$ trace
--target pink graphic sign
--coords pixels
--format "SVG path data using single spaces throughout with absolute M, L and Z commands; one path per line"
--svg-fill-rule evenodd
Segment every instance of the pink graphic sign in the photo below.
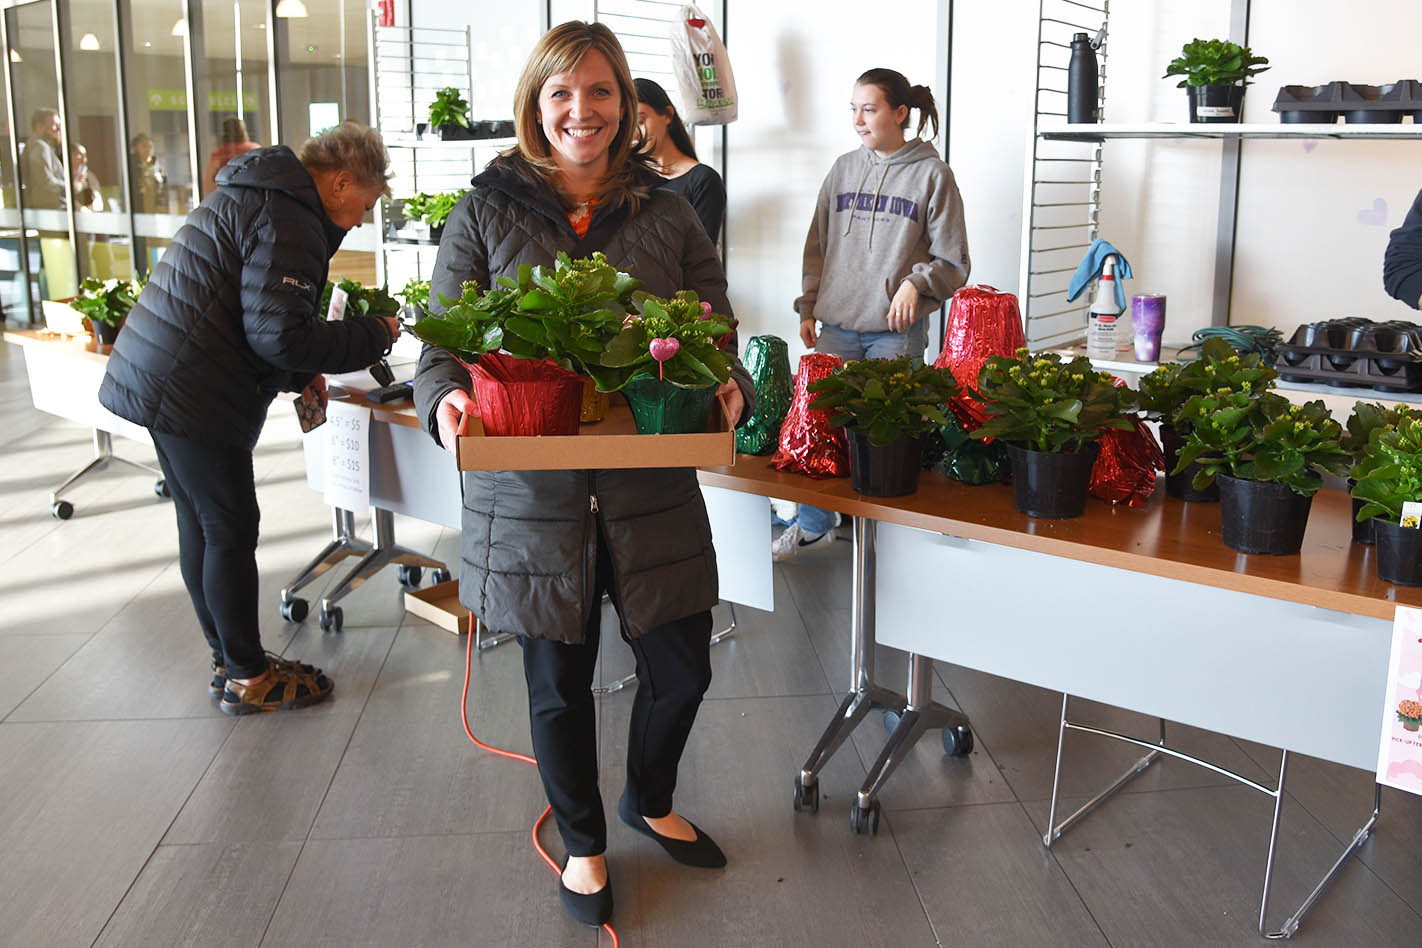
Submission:
M 1396 610 L 1383 717 L 1377 776 L 1378 783 L 1422 795 L 1422 610 L 1398 605 Z

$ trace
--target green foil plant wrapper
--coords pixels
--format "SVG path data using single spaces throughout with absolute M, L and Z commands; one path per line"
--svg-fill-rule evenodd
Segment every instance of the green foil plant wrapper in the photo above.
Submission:
M 761 335 L 749 339 L 742 358 L 758 396 L 756 411 L 749 420 L 736 431 L 736 447 L 739 452 L 757 455 L 772 454 L 777 448 L 781 425 L 789 410 L 793 394 L 793 378 L 788 357 L 787 341 L 775 335 Z

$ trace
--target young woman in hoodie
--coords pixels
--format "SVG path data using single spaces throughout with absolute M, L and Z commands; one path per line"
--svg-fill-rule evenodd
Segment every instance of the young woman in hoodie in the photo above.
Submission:
M 853 125 L 862 147 L 837 158 L 821 187 L 803 253 L 802 294 L 795 302 L 804 345 L 851 360 L 911 355 L 921 358 L 927 342 L 927 316 L 967 282 L 970 266 L 962 204 L 952 171 L 922 134 L 931 122 L 933 138 L 939 133 L 939 118 L 932 92 L 924 85 L 912 85 L 897 71 L 875 67 L 858 77 L 850 103 Z M 833 542 L 836 514 L 803 505 L 796 520 L 772 545 L 773 558 L 778 561 Z M 919 111 L 916 138 L 906 141 L 910 112 Z

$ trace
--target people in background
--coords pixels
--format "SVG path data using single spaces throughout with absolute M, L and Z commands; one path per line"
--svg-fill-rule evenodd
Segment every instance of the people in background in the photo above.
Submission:
M 74 206 L 77 211 L 102 211 L 106 209 L 100 183 L 93 171 L 88 167 L 88 152 L 85 146 L 75 142 L 71 148 L 70 165 L 73 182 Z
M 1384 258 L 1383 276 L 1384 286 L 1389 295 L 1414 308 L 1422 308 L 1422 192 L 1419 192 L 1400 227 L 1391 232 Z
M 203 196 L 212 193 L 216 186 L 217 172 L 232 159 L 247 152 L 260 148 L 260 144 L 250 139 L 244 122 L 240 118 L 230 117 L 223 120 L 221 127 L 221 142 L 210 153 L 204 170 L 203 179 Z
M 642 139 L 641 152 L 652 159 L 654 169 L 664 180 L 660 187 L 682 195 L 691 204 L 713 244 L 719 241 L 727 200 L 726 192 L 720 175 L 711 167 L 700 163 L 690 136 L 663 87 L 650 79 L 638 78 L 635 82 L 638 100 L 637 119 Z
M 31 115 L 31 133 L 21 157 L 21 177 L 26 207 L 37 209 L 62 209 L 66 207 L 68 191 L 62 159 L 61 128 L 58 112 L 52 108 L 38 108 Z
M 802 294 L 795 302 L 801 339 L 806 346 L 851 360 L 912 355 L 921 359 L 927 342 L 927 316 L 966 282 L 970 267 L 962 201 L 951 170 L 922 134 L 931 122 L 933 138 L 938 135 L 939 119 L 932 92 L 924 85 L 911 85 L 900 72 L 878 67 L 858 77 L 850 102 L 852 124 L 862 146 L 837 158 L 821 187 L 803 253 Z M 777 562 L 833 542 L 837 514 L 802 504 L 797 519 L 772 543 L 772 555 Z M 905 140 L 911 109 L 920 112 L 914 140 Z
M 387 188 L 388 157 L 378 132 L 349 121 L 305 142 L 298 157 L 286 145 L 263 148 L 238 157 L 217 174 L 218 190 L 190 213 L 146 285 L 118 337 L 98 394 L 103 407 L 149 430 L 177 513 L 180 570 L 212 656 L 210 692 L 228 714 L 286 710 L 323 701 L 334 686 L 322 670 L 265 652 L 259 635 L 256 550 L 259 518 L 252 455 L 273 398 L 280 390 L 303 392 L 303 398 L 325 404 L 324 372 L 355 371 L 378 361 L 399 335 L 394 317 L 326 321 L 318 310 L 331 256 Z
M 130 173 L 132 178 L 135 210 L 141 213 L 156 213 L 162 210 L 166 180 L 164 171 L 158 159 L 156 148 L 150 135 L 142 132 L 134 136 L 130 144 Z
M 683 864 L 712 868 L 726 863 L 718 846 L 672 807 L 681 755 L 710 679 L 711 609 L 718 597 L 715 555 L 697 476 L 691 468 L 464 472 L 461 598 L 491 629 L 515 633 L 522 647 L 533 745 L 541 778 L 567 855 L 558 889 L 564 908 L 575 919 L 595 926 L 608 920 L 614 907 L 606 860 L 607 828 L 598 782 L 597 715 L 591 687 L 599 653 L 601 602 L 606 591 L 618 613 L 618 630 L 635 655 L 639 685 L 632 706 L 625 783 L 617 813 L 630 828 L 652 838 Z M 465 280 L 486 287 L 528 265 L 552 266 L 560 250 L 578 258 L 598 251 L 661 297 L 690 288 L 718 312 L 730 314 L 725 277 L 713 246 L 687 201 L 655 187 L 661 182 L 635 154 L 637 97 L 620 43 L 606 25 L 569 22 L 548 31 L 535 46 L 514 90 L 517 145 L 491 162 L 448 218 L 431 280 L 430 299 L 457 298 Z M 452 451 L 461 415 L 471 408 L 468 370 L 444 350 L 426 347 L 414 382 L 417 414 L 431 434 Z M 737 361 L 732 379 L 720 389 L 732 420 L 749 415 L 755 395 L 749 376 Z

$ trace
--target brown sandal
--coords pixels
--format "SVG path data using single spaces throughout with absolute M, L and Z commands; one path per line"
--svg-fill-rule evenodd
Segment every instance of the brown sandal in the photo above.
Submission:
M 225 714 L 242 715 L 264 711 L 289 710 L 308 706 L 325 700 L 333 691 L 333 682 L 318 669 L 282 659 L 270 663 L 266 677 L 247 686 L 229 678 L 220 706 Z

